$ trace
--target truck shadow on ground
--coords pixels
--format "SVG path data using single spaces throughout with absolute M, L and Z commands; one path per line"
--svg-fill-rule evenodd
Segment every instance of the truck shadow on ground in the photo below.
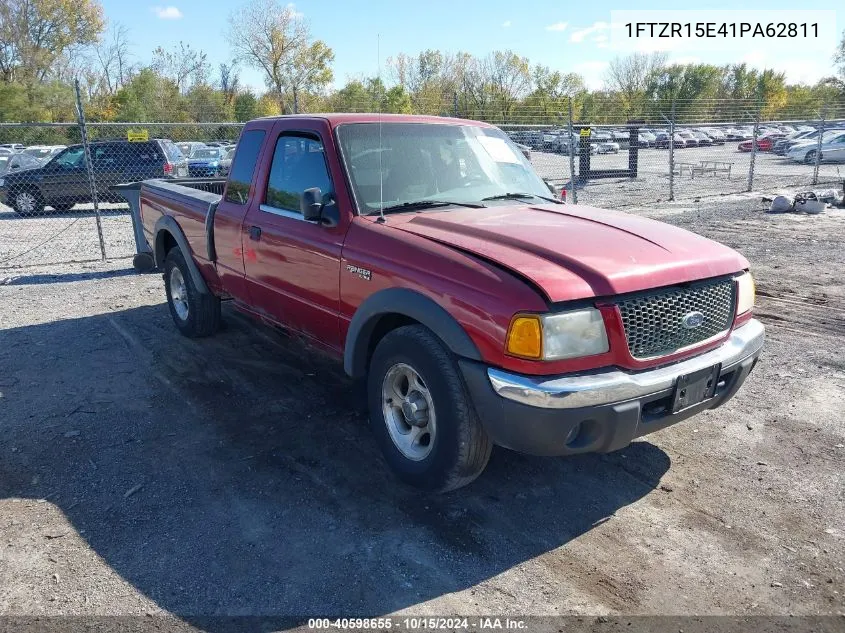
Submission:
M 255 328 L 242 317 L 226 311 L 226 328 L 212 339 L 186 340 L 175 332 L 164 304 L 7 330 L 0 351 L 0 383 L 5 405 L 0 412 L 6 447 L 0 467 L 0 497 L 49 498 L 111 568 L 165 610 L 209 630 L 216 629 L 213 616 L 239 615 L 282 616 L 385 614 L 472 587 L 533 558 L 564 546 L 655 489 L 671 464 L 667 454 L 642 440 L 617 453 L 564 459 L 530 458 L 497 448 L 486 472 L 472 486 L 447 495 L 425 495 L 397 483 L 380 458 L 354 388 L 334 361 L 267 328 Z M 564 547 L 548 573 L 614 609 L 637 601 L 630 588 L 605 574 L 590 561 L 567 555 Z

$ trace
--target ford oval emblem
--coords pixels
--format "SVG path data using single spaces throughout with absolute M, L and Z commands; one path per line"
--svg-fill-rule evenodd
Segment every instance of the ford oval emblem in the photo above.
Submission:
M 703 313 L 696 311 L 687 314 L 683 316 L 681 321 L 684 328 L 689 329 L 694 329 L 699 327 L 703 325 L 705 320 L 705 316 Z

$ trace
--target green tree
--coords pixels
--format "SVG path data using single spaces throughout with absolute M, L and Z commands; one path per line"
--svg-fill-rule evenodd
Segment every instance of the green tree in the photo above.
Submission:
M 283 5 L 277 0 L 250 0 L 250 2 L 229 16 L 228 38 L 237 60 L 262 71 L 267 87 L 276 96 L 280 109 L 290 112 L 299 93 L 307 91 L 320 91 L 333 80 L 331 67 L 334 57 L 333 51 L 323 42 L 312 38 L 308 26 L 290 4 Z
M 118 91 L 115 98 L 118 108 L 117 120 L 131 122 L 177 122 L 190 120 L 184 106 L 184 101 L 175 82 L 160 75 L 151 68 L 144 68 L 122 88 Z
M 236 121 L 243 122 L 249 121 L 259 116 L 258 105 L 258 100 L 254 93 L 247 91 L 236 95 L 234 99 L 234 116 Z
M 0 79 L 7 81 L 17 80 L 25 84 L 46 81 L 55 62 L 70 49 L 95 43 L 104 28 L 103 9 L 98 0 L 1 0 L 0 5 Z

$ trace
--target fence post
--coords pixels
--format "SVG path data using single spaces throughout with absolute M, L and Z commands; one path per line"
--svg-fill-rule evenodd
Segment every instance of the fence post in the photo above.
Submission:
M 293 113 L 298 115 L 299 111 L 298 96 L 298 92 L 296 88 L 294 88 L 293 91 Z
M 755 113 L 755 117 L 753 129 L 751 151 L 748 179 L 747 190 L 750 193 L 753 189 L 754 173 L 757 150 L 757 142 L 759 131 L 759 127 L 761 112 L 762 102 L 758 100 L 758 106 Z
M 676 101 L 673 96 L 669 124 L 669 201 L 675 201 L 674 190 L 674 140 L 675 130 L 676 108 Z
M 455 118 L 460 118 L 459 109 L 459 105 L 458 92 L 454 90 L 453 97 L 453 114 Z
M 77 111 L 82 143 L 84 148 L 85 161 L 90 190 L 93 203 L 100 248 L 101 252 L 101 259 L 106 261 L 106 252 L 104 242 L 96 185 L 91 156 L 90 147 L 81 96 L 79 81 L 75 79 L 75 87 Z
M 577 205 L 577 186 L 574 165 L 574 140 L 573 115 L 572 98 L 568 97 L 568 146 L 570 177 L 570 185 L 572 197 L 572 203 Z
M 816 185 L 818 182 L 819 167 L 821 158 L 822 137 L 825 131 L 825 108 L 823 107 L 821 111 L 821 116 L 820 125 L 818 129 L 817 145 L 816 149 L 812 184 Z

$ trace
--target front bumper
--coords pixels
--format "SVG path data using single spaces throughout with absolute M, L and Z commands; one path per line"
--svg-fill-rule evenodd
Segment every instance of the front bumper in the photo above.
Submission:
M 486 430 L 496 444 L 522 452 L 539 455 L 562 455 L 589 452 L 607 452 L 623 448 L 635 438 L 669 426 L 704 410 L 718 407 L 733 396 L 756 364 L 764 343 L 764 326 L 758 321 L 752 320 L 735 330 L 720 347 L 690 359 L 649 370 L 633 372 L 613 368 L 553 377 L 523 376 L 488 367 L 480 363 L 464 360 L 460 363 L 470 395 Z M 721 364 L 716 391 L 712 398 L 672 414 L 672 402 L 677 378 Z

